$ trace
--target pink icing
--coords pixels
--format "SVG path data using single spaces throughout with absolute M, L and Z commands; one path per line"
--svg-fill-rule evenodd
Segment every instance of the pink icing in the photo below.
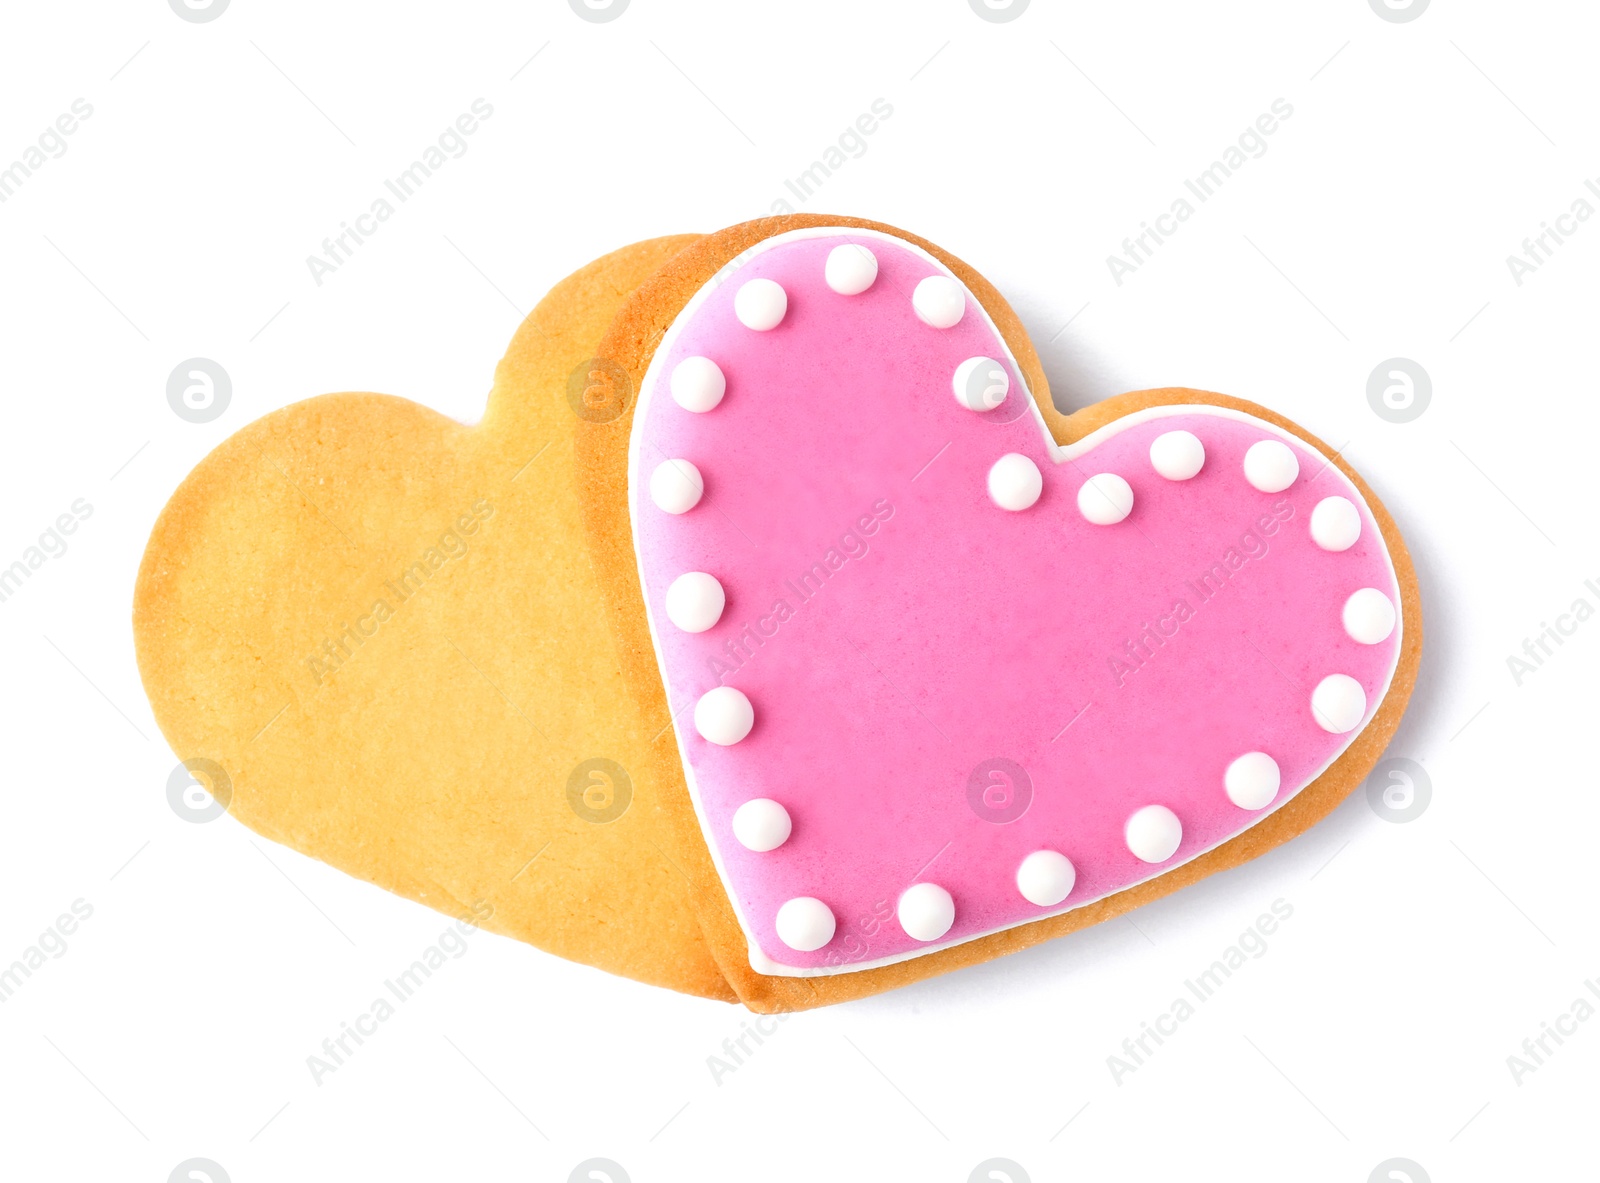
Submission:
M 1395 668 L 1400 636 L 1365 646 L 1345 635 L 1340 610 L 1352 591 L 1373 586 L 1400 604 L 1393 568 L 1364 500 L 1337 468 L 1297 441 L 1300 477 L 1282 494 L 1259 493 L 1242 475 L 1244 450 L 1281 432 L 1260 421 L 1198 406 L 1101 434 L 1090 450 L 1057 464 L 1010 354 L 970 293 L 962 322 L 945 331 L 924 325 L 912 311 L 911 290 L 941 266 L 898 240 L 844 233 L 782 239 L 745 260 L 681 314 L 654 360 L 634 429 L 631 486 L 640 569 L 680 743 L 704 831 L 752 946 L 752 964 L 769 972 L 836 972 L 909 956 L 1080 905 L 1159 874 L 1247 829 L 1317 776 L 1355 737 L 1323 731 L 1310 711 L 1311 690 L 1329 673 L 1350 674 L 1366 689 L 1369 720 Z M 1016 762 L 1031 779 L 1032 799 L 1022 816 L 1003 823 L 981 817 L 969 802 L 969 775 L 992 757 Z M 728 594 L 721 622 L 701 635 L 676 630 L 661 607 L 669 583 L 687 570 L 715 574 Z M 695 732 L 693 703 L 719 682 L 740 689 L 755 706 L 755 727 L 741 743 L 719 748 Z M 937 882 L 955 898 L 955 925 L 931 945 L 911 939 L 896 920 L 896 898 L 914 882 Z M 1125 819 L 1145 804 L 1167 805 L 1184 825 L 1179 852 L 1160 866 L 1140 862 L 1124 844 Z M 987 414 L 962 408 L 949 386 L 958 363 L 977 354 L 1004 360 L 1012 381 L 1006 404 Z M 1077 880 L 1064 904 L 1042 909 L 1021 897 L 1014 876 L 1025 855 L 1046 847 L 1068 856 Z M 1283 786 L 1267 810 L 1244 811 L 1224 793 L 1224 770 L 1235 757 L 1259 749 L 1278 761 Z M 816 952 L 795 952 L 778 939 L 773 917 L 788 898 L 817 896 L 837 917 L 835 937 Z M 1030 456 L 1045 476 L 1040 501 L 1020 513 L 999 509 L 985 492 L 988 468 L 1007 451 Z M 703 415 L 684 411 L 667 391 L 672 366 L 691 354 L 715 359 L 728 379 L 723 403 Z M 733 811 L 756 796 L 780 801 L 794 820 L 789 841 L 767 854 L 746 850 L 732 836 Z M 667 457 L 691 459 L 705 477 L 703 501 L 682 517 L 660 512 L 647 495 L 649 473 Z M 1121 474 L 1135 491 L 1132 515 L 1114 526 L 1090 525 L 1076 507 L 1079 485 L 1098 471 Z M 862 295 L 838 296 L 823 283 L 827 252 L 846 240 L 866 245 L 880 260 L 877 281 Z M 1360 506 L 1362 535 L 1347 552 L 1323 552 L 1308 536 L 1314 504 L 1338 494 Z M 788 292 L 788 312 L 777 329 L 757 333 L 736 321 L 732 299 L 741 283 L 764 275 Z M 1148 450 L 1156 435 L 1181 428 L 1201 438 L 1207 457 L 1198 477 L 1172 482 L 1154 472 Z M 1236 562 L 1209 599 L 1196 586 L 1204 571 Z M 804 571 L 835 566 L 808 598 L 796 590 Z M 1146 627 L 1175 630 L 1156 646 L 1140 638 Z

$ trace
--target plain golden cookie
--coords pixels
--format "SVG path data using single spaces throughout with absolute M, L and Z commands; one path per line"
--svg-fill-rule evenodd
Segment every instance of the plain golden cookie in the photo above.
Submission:
M 498 367 L 483 423 L 468 428 L 409 401 L 373 394 L 327 395 L 288 407 L 247 426 L 213 451 L 179 487 L 154 528 L 137 580 L 133 622 L 141 674 L 160 727 L 181 759 L 214 761 L 231 783 L 231 812 L 252 829 L 356 876 L 450 914 L 489 913 L 485 926 L 578 962 L 709 998 L 731 997 L 690 905 L 688 884 L 663 850 L 673 844 L 660 816 L 659 717 L 636 709 L 604 607 L 606 573 L 591 566 L 573 471 L 576 428 L 623 398 L 605 369 L 584 366 L 623 299 L 694 236 L 641 242 L 600 259 L 558 284 L 523 323 Z

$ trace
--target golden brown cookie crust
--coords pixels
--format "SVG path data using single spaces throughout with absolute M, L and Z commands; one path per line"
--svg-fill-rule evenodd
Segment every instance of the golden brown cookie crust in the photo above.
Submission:
M 668 262 L 625 302 L 599 346 L 599 354 L 622 367 L 637 390 L 661 337 L 693 295 L 723 267 L 760 240 L 796 229 L 825 226 L 871 229 L 894 235 L 927 250 L 960 277 L 989 314 L 1016 358 L 1056 444 L 1067 445 L 1116 419 L 1151 406 L 1198 403 L 1235 408 L 1282 427 L 1325 456 L 1357 485 L 1380 526 L 1401 588 L 1403 641 L 1395 674 L 1371 721 L 1345 752 L 1318 778 L 1264 820 L 1215 849 L 1169 872 L 1084 907 L 881 968 L 809 978 L 760 975 L 750 967 L 746 940 L 710 856 L 689 796 L 645 613 L 628 509 L 628 447 L 635 402 L 610 423 L 582 425 L 578 440 L 578 476 L 590 530 L 588 536 L 629 686 L 645 716 L 661 726 L 650 754 L 674 840 L 671 855 L 690 882 L 702 923 L 722 972 L 746 1007 L 762 1012 L 797 1010 L 863 997 L 994 958 L 1118 916 L 1219 871 L 1239 865 L 1302 833 L 1332 810 L 1371 770 L 1398 726 L 1416 678 L 1422 639 L 1420 600 L 1410 555 L 1390 514 L 1363 479 L 1332 448 L 1283 416 L 1245 400 L 1180 387 L 1126 393 L 1065 416 L 1055 410 L 1040 363 L 1021 322 L 995 288 L 969 266 L 926 240 L 884 224 L 847 217 L 794 215 L 749 222 L 706 236 Z
M 576 416 L 568 402 L 568 379 L 588 357 L 626 296 L 696 237 L 680 236 L 627 246 L 561 281 L 522 324 L 498 367 L 483 424 L 469 428 L 406 400 L 373 394 L 327 395 L 287 407 L 245 427 L 210 453 L 178 488 L 153 529 L 136 582 L 133 622 L 140 671 L 158 722 L 176 754 L 215 760 L 232 780 L 231 812 L 254 830 L 370 882 L 453 915 L 489 915 L 482 925 L 579 962 L 707 998 L 732 998 L 691 907 L 686 883 L 668 858 L 652 742 L 657 724 L 632 707 L 602 612 L 600 577 L 590 565 L 573 474 Z M 632 804 L 604 825 L 579 818 L 566 797 L 570 770 L 590 756 L 616 760 L 632 777 Z

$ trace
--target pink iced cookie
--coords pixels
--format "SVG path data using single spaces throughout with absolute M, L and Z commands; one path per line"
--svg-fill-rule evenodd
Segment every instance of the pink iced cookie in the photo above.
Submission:
M 1319 454 L 1274 425 L 1222 407 L 1161 406 L 1124 418 L 1064 450 L 1050 440 L 1013 359 L 979 302 L 931 255 L 884 233 L 820 228 L 765 239 L 694 296 L 658 346 L 642 386 L 630 444 L 630 510 L 649 618 L 696 812 L 760 973 L 803 977 L 879 966 L 1077 907 L 1159 875 L 1248 829 L 1312 781 L 1351 744 L 1386 693 L 1400 654 L 1399 587 L 1385 543 L 1359 490 Z

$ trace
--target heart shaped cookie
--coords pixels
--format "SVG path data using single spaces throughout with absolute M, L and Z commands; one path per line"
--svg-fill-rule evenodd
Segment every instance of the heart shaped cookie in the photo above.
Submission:
M 159 724 L 178 756 L 220 765 L 231 785 L 230 812 L 257 831 L 364 879 L 452 914 L 475 914 L 486 926 L 580 962 L 707 997 L 730 997 L 691 908 L 685 881 L 664 854 L 651 745 L 662 724 L 641 716 L 625 693 L 596 575 L 584 555 L 581 512 L 573 481 L 574 430 L 583 415 L 605 415 L 628 391 L 608 389 L 606 368 L 583 367 L 623 298 L 693 237 L 642 243 L 605 257 L 560 283 L 525 321 L 498 368 L 483 423 L 467 428 L 408 401 L 371 394 L 328 395 L 288 407 L 244 428 L 213 451 L 179 487 L 154 528 L 137 581 L 133 622 L 141 674 Z
M 1262 852 L 1313 824 L 1367 773 L 1398 721 L 1413 682 L 1421 635 L 1414 578 L 1397 530 L 1370 490 L 1323 444 L 1280 417 L 1241 401 L 1182 389 L 1131 394 L 1065 419 L 1053 411 L 1033 352 L 1011 311 L 972 270 L 905 233 L 848 218 L 769 219 L 710 236 L 674 259 L 627 303 L 600 349 L 640 380 L 632 414 L 580 429 L 594 544 L 636 696 L 673 726 L 655 751 L 678 837 L 718 961 L 741 998 L 758 1009 L 786 1009 L 870 993 L 1096 922 Z

